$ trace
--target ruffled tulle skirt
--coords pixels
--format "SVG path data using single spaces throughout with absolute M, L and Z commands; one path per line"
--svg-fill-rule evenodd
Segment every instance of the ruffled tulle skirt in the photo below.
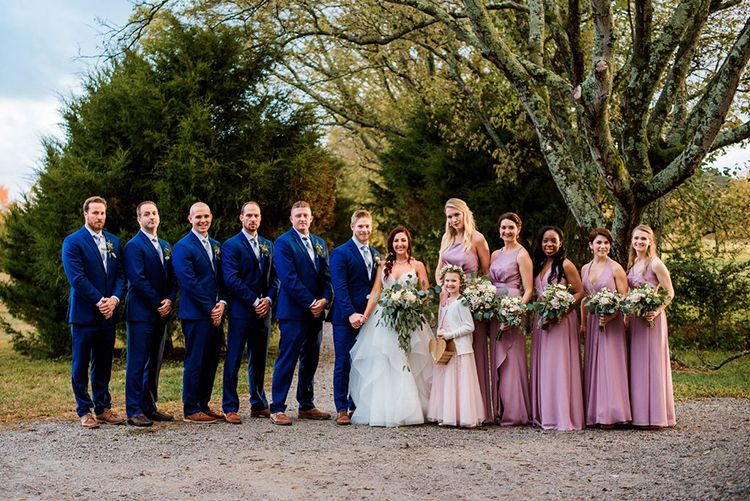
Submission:
M 431 336 L 429 325 L 425 324 L 411 335 L 411 352 L 408 356 L 399 348 L 397 333 L 380 322 L 382 308 L 378 306 L 361 329 L 356 342 L 350 353 L 351 362 L 350 392 L 356 408 L 351 421 L 356 424 L 368 424 L 372 426 L 396 426 L 420 424 L 424 423 L 429 399 L 434 364 L 428 350 L 428 343 Z
M 486 418 L 485 408 L 477 374 L 475 358 L 473 353 L 454 355 L 446 365 L 436 365 L 434 371 L 432 389 L 427 412 L 427 420 L 437 422 L 444 425 L 459 426 L 480 426 Z

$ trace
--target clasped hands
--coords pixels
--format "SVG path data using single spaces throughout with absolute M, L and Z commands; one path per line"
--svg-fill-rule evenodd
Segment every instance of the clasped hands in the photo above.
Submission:
M 212 320 L 212 324 L 216 327 L 220 325 L 225 307 L 225 303 L 221 302 L 217 302 L 215 306 L 211 311 L 210 315 Z
M 259 317 L 259 318 L 263 318 L 267 315 L 270 310 L 271 303 L 270 299 L 266 298 L 259 298 L 259 304 L 253 308 L 255 312 Z
M 352 327 L 356 329 L 361 327 L 367 320 L 368 317 L 362 314 L 357 313 L 353 313 L 348 317 L 349 321 L 352 326 Z
M 118 299 L 114 297 L 107 298 L 102 298 L 98 306 L 99 310 L 106 320 L 111 318 L 113 314 L 119 303 Z
M 309 308 L 315 318 L 318 318 L 323 312 L 328 302 L 324 297 L 323 299 L 319 299 L 314 302 Z

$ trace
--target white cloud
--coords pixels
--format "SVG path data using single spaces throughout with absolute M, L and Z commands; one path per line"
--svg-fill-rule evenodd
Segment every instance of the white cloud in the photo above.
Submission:
M 0 183 L 8 189 L 11 199 L 19 199 L 21 192 L 27 192 L 31 185 L 34 171 L 40 167 L 44 152 L 41 141 L 44 136 L 62 137 L 63 132 L 60 126 L 62 119 L 59 113 L 60 103 L 58 99 L 51 97 L 38 100 L 28 99 L 10 99 L 6 97 L 0 99 Z

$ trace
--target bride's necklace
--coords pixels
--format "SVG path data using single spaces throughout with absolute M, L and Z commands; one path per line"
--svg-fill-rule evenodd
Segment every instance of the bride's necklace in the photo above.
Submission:
M 404 259 L 406 260 L 400 260 L 396 259 L 395 262 L 397 264 L 406 264 L 409 260 L 409 258 Z

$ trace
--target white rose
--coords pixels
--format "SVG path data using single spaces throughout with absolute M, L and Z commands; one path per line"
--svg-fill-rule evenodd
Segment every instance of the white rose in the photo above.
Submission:
M 557 298 L 553 298 L 550 302 L 550 305 L 553 307 L 551 308 L 558 309 L 560 306 L 560 302 Z
M 399 291 L 394 292 L 391 297 L 392 300 L 394 301 L 398 301 L 400 300 L 402 295 L 402 291 L 399 290 Z
M 417 297 L 413 292 L 409 291 L 404 294 L 404 300 L 411 303 L 416 302 L 417 298 Z

